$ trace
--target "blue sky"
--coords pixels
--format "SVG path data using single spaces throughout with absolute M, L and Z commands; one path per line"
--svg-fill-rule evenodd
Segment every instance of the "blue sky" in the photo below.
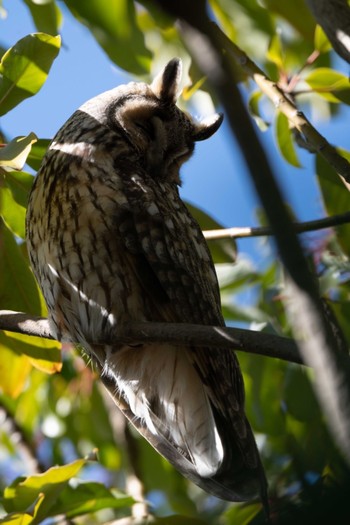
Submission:
M 64 22 L 62 30 L 63 47 L 53 66 L 47 81 L 38 95 L 23 102 L 7 115 L 1 118 L 1 127 L 10 138 L 33 131 L 41 138 L 51 138 L 59 128 L 77 107 L 88 99 L 108 89 L 130 80 L 126 73 L 118 69 L 103 52 L 85 27 L 78 23 L 60 3 L 64 16 Z M 182 197 L 205 210 L 225 226 L 243 226 L 256 225 L 255 213 L 259 204 L 250 183 L 246 168 L 236 144 L 232 140 L 228 129 L 225 123 L 215 136 L 203 143 L 198 144 L 193 158 L 187 163 L 182 172 L 183 185 L 182 190 Z M 314 178 L 312 157 L 308 153 L 299 151 L 303 169 L 294 169 L 282 161 L 274 143 L 273 131 L 262 134 L 258 132 L 266 147 L 272 163 L 284 189 L 286 200 L 292 205 L 297 217 L 301 220 L 306 220 L 323 217 L 323 209 Z M 0 44 L 6 48 L 11 47 L 18 39 L 36 30 L 24 2 L 17 0 L 4 0 L 3 4 L 8 13 L 7 19 L 0 20 Z M 348 130 L 347 119 L 335 119 L 331 126 L 326 122 L 317 123 L 317 127 L 330 141 L 350 150 L 350 134 Z M 251 254 L 258 265 L 260 264 L 259 240 L 242 240 L 239 244 L 241 251 Z M 339 62 L 342 69 L 347 73 L 347 66 Z

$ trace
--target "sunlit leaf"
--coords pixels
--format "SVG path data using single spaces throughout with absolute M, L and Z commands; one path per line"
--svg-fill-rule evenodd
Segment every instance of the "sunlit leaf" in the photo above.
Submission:
M 281 153 L 283 157 L 287 162 L 293 166 L 297 167 L 301 166 L 296 152 L 292 135 L 288 120 L 286 116 L 281 112 L 277 112 L 275 122 L 275 134 L 278 146 Z
M 60 371 L 62 367 L 61 356 L 61 344 L 57 342 L 38 337 L 28 336 L 11 332 L 4 331 L 6 338 L 6 346 L 18 355 L 25 355 L 28 359 L 30 364 L 39 370 L 46 373 L 52 374 Z
M 52 64 L 59 51 L 60 45 L 60 36 L 53 37 L 44 33 L 34 33 L 23 38 L 19 41 L 3 55 L 0 65 L 0 114 L 2 115 L 6 113 L 26 98 L 34 95 L 40 90 L 46 79 Z
M 112 61 L 122 68 L 135 74 L 143 74 L 149 72 L 150 68 L 150 64 L 151 54 L 145 45 L 144 36 L 137 25 L 136 20 L 134 3 L 127 0 L 89 0 L 87 3 L 80 0 L 66 0 L 65 3 L 76 17 L 86 25 L 87 25 L 96 39 Z
M 37 136 L 33 133 L 31 133 L 27 136 L 17 137 L 4 147 L 0 149 L 0 166 L 17 170 L 21 170 L 25 163 L 28 155 L 31 149 L 33 143 L 37 142 Z
M 57 467 L 53 467 L 43 473 L 27 477 L 18 478 L 9 486 L 5 488 L 2 502 L 4 507 L 7 512 L 21 512 L 25 511 L 36 502 L 37 498 L 42 494 L 44 495 L 40 507 L 36 513 L 37 520 L 45 518 L 50 514 L 50 509 L 55 506 L 60 495 L 72 478 L 76 476 L 87 461 L 83 458 L 66 465 Z
M 280 37 L 278 33 L 276 33 L 272 37 L 266 54 L 267 58 L 275 64 L 280 71 L 284 69 L 284 54 L 282 44 Z
M 325 53 L 332 49 L 332 48 L 331 44 L 323 30 L 321 26 L 316 24 L 314 40 L 315 49 L 321 53 Z
M 11 513 L 4 517 L 4 518 L 0 519 L 0 524 L 15 525 L 28 525 L 32 523 L 33 522 L 33 518 L 34 517 L 29 514 L 25 513 Z
M 26 208 L 19 204 L 14 200 L 13 195 L 10 189 L 6 187 L 0 189 L 0 215 L 3 219 L 8 228 L 17 236 L 23 239 L 25 238 L 25 222 Z
M 312 70 L 304 79 L 314 91 L 331 102 L 339 103 L 341 101 L 348 104 L 350 103 L 350 85 L 349 78 L 345 75 L 339 72 L 329 68 L 322 67 Z
M 1 357 L 0 364 L 0 391 L 12 398 L 17 398 L 22 391 L 26 382 L 31 369 L 31 365 L 28 358 L 24 355 L 20 355 L 9 350 L 7 336 L 4 331 L 0 331 L 0 353 Z

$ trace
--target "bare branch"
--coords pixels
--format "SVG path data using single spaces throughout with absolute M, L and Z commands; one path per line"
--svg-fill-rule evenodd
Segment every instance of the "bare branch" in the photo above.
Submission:
M 134 323 L 120 325 L 112 341 L 101 341 L 91 342 L 91 344 L 132 343 L 146 343 L 157 342 L 170 343 L 176 345 L 185 344 L 189 346 L 226 348 L 280 359 L 299 364 L 303 364 L 295 343 L 291 339 L 271 334 L 235 328 L 206 326 L 202 325 L 167 323 Z M 7 311 L 0 311 L 0 329 L 30 335 L 53 339 L 47 319 L 27 315 L 23 313 Z
M 337 152 L 336 148 L 329 143 L 313 126 L 306 117 L 276 83 L 269 79 L 265 73 L 246 55 L 246 53 L 230 40 L 226 36 L 213 22 L 211 31 L 217 41 L 228 53 L 243 70 L 249 76 L 254 80 L 264 94 L 273 102 L 274 106 L 286 116 L 290 122 L 301 134 L 310 148 L 324 157 L 327 162 L 350 184 L 350 165 L 348 161 Z
M 208 230 L 203 232 L 205 238 L 209 240 L 211 239 L 230 238 L 239 238 L 263 236 L 268 236 L 273 235 L 273 230 L 268 227 L 233 227 L 233 228 L 213 230 Z M 294 228 L 297 233 L 301 233 L 319 230 L 344 224 L 350 222 L 350 212 L 346 212 L 346 213 L 311 221 L 293 224 Z

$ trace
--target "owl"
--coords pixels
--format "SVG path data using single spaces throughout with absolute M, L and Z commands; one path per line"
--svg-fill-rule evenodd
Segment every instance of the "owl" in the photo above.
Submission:
M 209 493 L 229 501 L 245 501 L 259 496 L 266 502 L 266 479 L 252 431 L 244 411 L 244 386 L 235 351 L 218 348 L 154 343 L 140 344 L 112 344 L 120 326 L 131 321 L 145 322 L 188 323 L 225 326 L 221 311 L 219 288 L 213 262 L 200 228 L 179 196 L 180 167 L 193 153 L 195 142 L 207 139 L 216 132 L 223 119 L 219 114 L 198 122 L 176 106 L 181 74 L 181 61 L 173 58 L 150 84 L 133 82 L 105 92 L 82 105 L 59 130 L 50 145 L 34 183 L 29 202 L 26 222 L 28 247 L 31 264 L 47 304 L 51 329 L 57 340 L 78 343 L 90 357 L 118 408 L 151 445 L 184 475 Z

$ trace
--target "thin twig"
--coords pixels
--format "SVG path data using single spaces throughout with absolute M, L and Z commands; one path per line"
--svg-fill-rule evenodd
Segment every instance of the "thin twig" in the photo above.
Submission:
M 335 169 L 337 173 L 350 183 L 350 165 L 348 161 L 337 152 L 336 148 L 329 143 L 313 126 L 305 116 L 275 82 L 268 78 L 266 74 L 248 57 L 246 53 L 230 40 L 219 28 L 215 23 L 212 23 L 212 34 L 221 45 L 248 76 L 254 80 L 264 94 L 273 102 L 274 106 L 286 116 L 291 123 L 302 135 L 307 143 L 316 152 L 323 156 L 328 163 Z
M 179 323 L 144 323 L 134 322 L 118 326 L 112 340 L 88 342 L 94 345 L 128 343 L 143 343 L 160 342 L 178 345 L 183 344 L 196 347 L 208 347 L 227 348 L 259 355 L 272 357 L 295 363 L 303 364 L 296 345 L 293 340 L 272 334 L 235 328 L 206 326 L 202 325 Z M 47 319 L 37 317 L 17 312 L 7 311 L 0 311 L 0 329 L 29 335 L 53 339 Z
M 204 236 L 207 240 L 211 239 L 230 238 L 241 238 L 263 236 L 269 236 L 274 234 L 271 228 L 267 227 L 235 227 L 231 228 L 214 230 L 208 230 L 203 232 Z M 301 233 L 319 230 L 337 226 L 347 223 L 350 223 L 350 212 L 345 213 L 311 221 L 293 224 L 294 228 L 297 233 Z

